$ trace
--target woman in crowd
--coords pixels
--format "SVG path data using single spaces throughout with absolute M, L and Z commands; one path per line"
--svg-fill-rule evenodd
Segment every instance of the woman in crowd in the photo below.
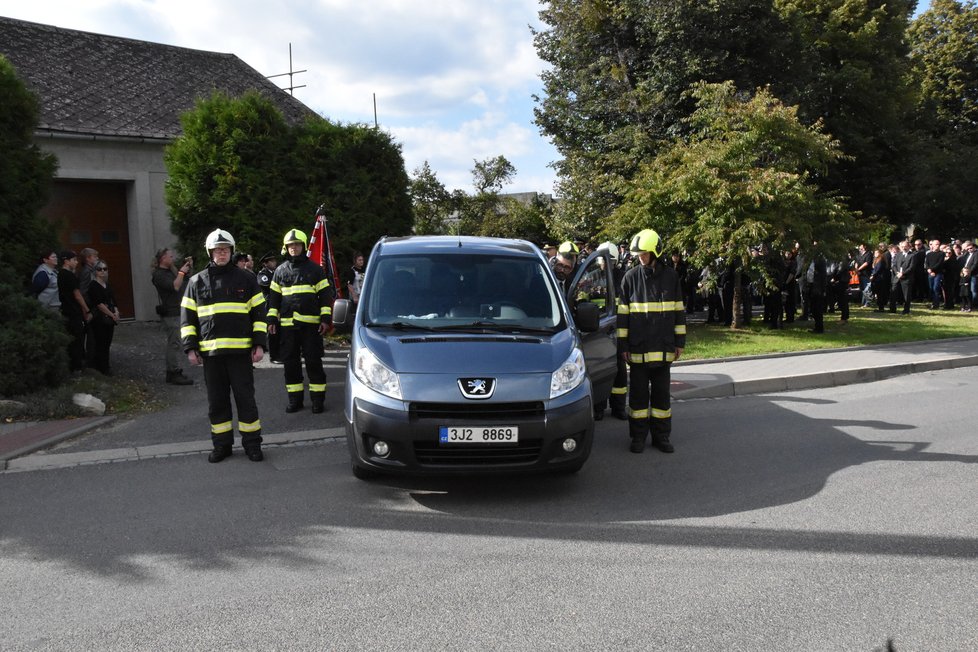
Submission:
M 40 255 L 41 262 L 36 269 L 32 278 L 32 293 L 43 306 L 53 311 L 59 311 L 60 305 L 58 286 L 58 254 L 54 251 L 45 251 Z
M 873 253 L 872 270 L 870 276 L 870 288 L 877 305 L 874 312 L 883 312 L 889 297 L 890 279 L 890 272 L 884 249 L 878 248 Z
M 111 375 L 109 351 L 113 337 L 115 326 L 119 323 L 120 315 L 112 291 L 107 282 L 108 274 L 108 267 L 105 261 L 99 260 L 95 267 L 95 277 L 88 291 L 89 305 L 94 314 L 92 325 L 95 348 L 94 365 L 98 371 L 105 375 Z

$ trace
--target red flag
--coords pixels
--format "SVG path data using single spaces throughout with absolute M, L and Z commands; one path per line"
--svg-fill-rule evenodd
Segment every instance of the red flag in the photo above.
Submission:
M 327 276 L 334 285 L 336 298 L 341 298 L 341 287 L 332 247 L 329 237 L 327 225 L 322 205 L 317 211 L 316 219 L 309 243 L 308 252 L 309 259 L 322 267 L 326 272 Z

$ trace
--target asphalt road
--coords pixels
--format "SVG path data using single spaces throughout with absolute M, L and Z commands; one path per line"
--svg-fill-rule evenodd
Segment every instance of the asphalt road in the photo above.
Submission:
M 264 464 L 250 463 L 241 455 L 215 466 L 200 455 L 0 475 L 0 650 L 130 649 L 543 650 L 882 650 L 891 638 L 897 650 L 978 650 L 978 439 L 975 435 L 973 370 L 959 368 L 840 388 L 674 403 L 676 454 L 628 454 L 624 423 L 608 419 L 599 423 L 595 451 L 585 469 L 575 476 L 358 481 L 350 475 L 344 442 L 271 449 Z

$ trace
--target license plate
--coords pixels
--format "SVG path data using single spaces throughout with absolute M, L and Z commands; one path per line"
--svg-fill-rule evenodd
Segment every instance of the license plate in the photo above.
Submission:
M 441 426 L 439 430 L 439 442 L 447 444 L 493 443 L 497 444 L 518 443 L 518 426 L 463 427 Z

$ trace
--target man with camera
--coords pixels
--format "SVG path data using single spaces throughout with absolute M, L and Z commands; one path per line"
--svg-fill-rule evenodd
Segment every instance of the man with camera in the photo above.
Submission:
M 185 258 L 179 271 L 176 266 L 173 251 L 167 248 L 158 250 L 153 261 L 152 281 L 160 299 L 156 309 L 160 317 L 161 328 L 166 339 L 166 383 L 177 385 L 192 385 L 193 381 L 185 376 L 180 365 L 182 350 L 180 331 L 180 306 L 186 278 L 193 271 L 193 259 L 189 257 Z

